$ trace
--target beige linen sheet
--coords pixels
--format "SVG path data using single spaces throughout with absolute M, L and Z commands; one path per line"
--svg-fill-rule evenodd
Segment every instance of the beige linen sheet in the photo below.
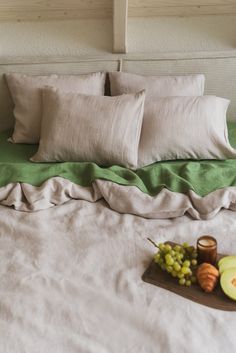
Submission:
M 216 190 L 204 197 L 201 197 L 191 190 L 185 194 L 170 191 L 164 188 L 159 194 L 153 197 L 140 191 L 137 187 L 129 186 L 124 186 L 105 180 L 97 180 L 93 182 L 91 187 L 83 187 L 61 177 L 55 177 L 50 179 L 38 187 L 22 183 L 11 183 L 4 187 L 0 188 L 0 204 L 12 207 L 20 211 L 36 211 L 48 208 L 65 203 L 72 199 L 83 200 L 95 202 L 103 197 L 112 209 L 122 213 L 127 213 L 137 215 L 148 218 L 173 218 L 188 214 L 195 219 L 209 219 L 213 217 L 223 208 L 236 211 L 236 187 L 228 187 Z
M 236 313 L 219 311 L 199 305 L 155 286 L 143 282 L 141 276 L 151 260 L 155 248 L 146 240 L 147 235 L 158 242 L 172 240 L 177 242 L 188 241 L 194 245 L 198 236 L 205 234 L 212 234 L 217 238 L 220 252 L 236 253 L 236 227 L 235 212 L 227 210 L 221 211 L 212 219 L 206 221 L 194 220 L 187 215 L 173 219 L 148 219 L 129 214 L 122 214 L 110 209 L 106 201 L 89 202 L 84 200 L 71 200 L 58 206 L 35 212 L 20 212 L 8 207 L 0 206 L 0 262 L 0 353 L 7 353 L 200 353 L 231 353 L 235 351 L 236 343 Z

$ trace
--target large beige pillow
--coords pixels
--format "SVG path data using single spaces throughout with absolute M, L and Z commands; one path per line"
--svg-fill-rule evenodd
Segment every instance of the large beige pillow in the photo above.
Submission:
M 153 132 L 153 125 L 157 126 L 159 116 L 155 113 L 155 109 L 152 108 L 156 101 L 159 97 L 180 96 L 202 96 L 204 92 L 205 76 L 201 74 L 194 75 L 174 76 L 145 76 L 122 72 L 110 72 L 109 74 L 111 94 L 113 96 L 140 91 L 145 88 L 146 92 L 146 98 L 144 112 L 143 124 L 141 134 L 139 150 L 140 159 L 139 164 L 140 166 L 149 164 L 159 159 L 154 159 L 154 155 L 156 148 L 152 146 L 153 138 L 149 139 L 148 135 L 152 136 L 156 133 L 155 129 Z
M 35 162 L 74 161 L 90 161 L 101 165 L 108 166 L 117 164 L 130 168 L 136 168 L 138 159 L 138 150 L 143 114 L 145 95 L 145 91 L 133 94 L 129 94 L 115 97 L 99 96 L 90 96 L 73 93 L 65 93 L 59 90 L 48 88 L 43 90 L 42 94 L 43 100 L 43 113 L 41 131 L 41 137 L 38 152 L 31 160 Z
M 42 111 L 41 90 L 44 86 L 51 86 L 62 89 L 65 92 L 75 91 L 82 94 L 97 95 L 104 95 L 105 77 L 105 73 L 98 72 L 84 75 L 55 75 L 43 76 L 27 75 L 15 73 L 6 74 L 6 79 L 14 104 L 15 125 L 13 134 L 10 140 L 15 143 L 39 143 Z
M 199 97 L 164 97 L 158 98 L 150 104 L 145 104 L 146 113 L 148 119 L 143 127 L 139 150 L 139 166 L 147 165 L 157 161 L 165 160 L 184 159 L 221 159 L 236 158 L 236 151 L 229 144 L 226 120 L 226 112 L 230 101 L 226 99 L 213 96 L 201 96 Z

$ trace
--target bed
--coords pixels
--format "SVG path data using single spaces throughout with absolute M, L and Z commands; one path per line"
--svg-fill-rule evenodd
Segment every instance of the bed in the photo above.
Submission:
M 23 352 L 69 352 L 107 352 L 149 352 L 234 352 L 236 343 L 235 337 L 236 319 L 235 314 L 201 306 L 160 288 L 144 283 L 141 277 L 151 260 L 154 252 L 146 238 L 150 237 L 158 242 L 169 240 L 194 244 L 201 234 L 212 234 L 217 238 L 221 253 L 235 253 L 236 169 L 236 160 L 218 161 L 177 161 L 158 163 L 133 171 L 117 166 L 106 168 L 90 163 L 31 164 L 27 159 L 38 149 L 36 145 L 14 145 L 6 141 L 12 127 L 12 104 L 3 77 L 0 86 L 1 131 L 0 138 L 0 204 L 1 216 L 0 239 L 1 262 L 0 301 L 0 352 L 8 353 Z M 235 84 L 236 80 L 235 57 L 232 53 L 217 53 L 219 55 L 201 54 L 190 57 L 175 55 L 149 59 L 122 58 L 123 70 L 156 74 L 198 72 L 206 73 L 208 80 L 207 92 L 231 98 L 232 103 L 229 118 L 233 120 L 236 102 Z M 113 58 L 81 61 L 76 59 L 27 61 L 22 59 L 18 62 L 4 61 L 1 66 L 1 74 L 8 71 L 17 71 L 29 73 L 82 73 L 97 70 L 118 70 L 122 60 Z M 236 123 L 228 122 L 231 144 L 236 148 Z

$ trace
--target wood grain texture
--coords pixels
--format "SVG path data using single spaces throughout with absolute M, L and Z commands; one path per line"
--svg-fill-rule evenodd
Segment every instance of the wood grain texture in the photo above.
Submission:
M 112 18 L 112 0 L 25 0 L 0 0 L 0 21 L 23 21 L 28 20 L 32 21 L 49 20 L 80 19 Z M 129 0 L 129 16 L 134 17 L 179 16 L 208 15 L 227 14 L 236 14 L 236 4 L 235 0 L 169 0 Z M 121 9 L 125 0 L 115 0 L 119 5 Z
M 192 301 L 212 308 L 227 311 L 236 311 L 236 302 L 228 298 L 223 292 L 218 281 L 218 284 L 214 291 L 210 293 L 205 293 L 197 283 L 189 287 L 181 286 L 179 285 L 177 280 L 169 275 L 168 273 L 161 270 L 159 266 L 158 267 L 153 260 L 148 268 L 145 272 L 142 277 L 145 282 L 150 283 L 170 291 Z M 227 255 L 219 254 L 218 255 L 217 261 Z M 169 242 L 165 242 L 172 245 L 176 243 Z
M 126 53 L 127 49 L 127 28 L 128 6 L 128 0 L 113 0 L 113 52 L 116 53 Z
M 43 0 L 39 1 L 33 0 L 0 0 L 0 21 L 7 21 L 11 20 L 15 21 L 34 20 L 32 21 L 41 20 L 47 20 L 52 19 L 56 20 L 71 19 L 82 18 L 80 19 L 108 18 L 112 18 L 112 0 Z
M 179 16 L 183 17 L 188 16 L 213 15 L 229 15 L 236 14 L 236 5 L 223 6 L 204 6 L 170 7 L 163 7 L 147 8 L 149 7 L 143 8 L 133 8 L 129 9 L 129 17 L 147 17 L 170 16 Z
M 138 7 L 142 8 L 147 7 L 158 7 L 163 6 L 167 7 L 178 6 L 193 6 L 212 5 L 210 6 L 222 5 L 226 6 L 227 5 L 235 5 L 235 0 L 129 0 L 129 6 L 132 7 Z
M 169 16 L 188 16 L 201 15 L 236 14 L 236 4 L 235 0 L 188 0 L 148 0 L 129 0 L 129 17 L 146 17 Z

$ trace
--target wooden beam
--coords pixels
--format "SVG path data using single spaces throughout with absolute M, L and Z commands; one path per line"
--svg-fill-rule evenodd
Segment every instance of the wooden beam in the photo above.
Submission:
M 127 28 L 128 6 L 128 0 L 113 0 L 113 52 L 116 53 L 126 53 L 127 51 Z

